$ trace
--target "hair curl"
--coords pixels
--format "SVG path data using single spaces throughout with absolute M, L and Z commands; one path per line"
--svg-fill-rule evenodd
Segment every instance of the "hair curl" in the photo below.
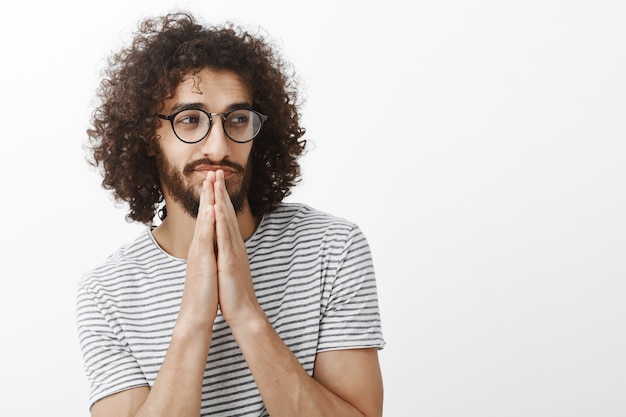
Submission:
M 260 133 L 254 140 L 250 156 L 251 170 L 251 181 L 248 198 L 253 215 L 260 216 L 276 207 L 300 179 L 300 166 L 297 159 L 304 151 L 306 142 L 302 137 L 306 130 L 299 125 L 300 115 L 296 81 L 290 67 L 278 54 L 275 47 L 261 35 L 255 36 L 230 22 L 220 26 L 205 27 L 197 23 L 195 18 L 187 13 L 175 13 L 141 22 L 132 43 L 110 57 L 97 93 L 100 103 L 93 113 L 90 128 L 86 131 L 89 137 L 90 163 L 102 170 L 104 188 L 113 191 L 115 199 L 129 204 L 128 220 L 151 224 L 163 198 L 155 157 L 149 155 L 149 149 L 157 147 L 155 132 L 160 122 L 155 115 L 164 100 L 171 97 L 184 76 L 207 68 L 233 71 L 243 78 L 251 89 L 255 109 L 269 116 Z

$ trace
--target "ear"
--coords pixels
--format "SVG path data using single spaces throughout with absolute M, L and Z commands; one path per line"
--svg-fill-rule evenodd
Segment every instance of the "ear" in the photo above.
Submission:
M 152 145 L 148 145 L 147 151 L 147 155 L 150 157 L 157 155 Z

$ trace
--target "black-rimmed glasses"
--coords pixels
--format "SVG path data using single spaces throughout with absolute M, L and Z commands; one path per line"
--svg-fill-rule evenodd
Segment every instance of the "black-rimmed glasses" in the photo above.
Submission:
M 156 116 L 162 119 L 170 121 L 173 131 L 179 140 L 185 143 L 191 144 L 200 142 L 208 135 L 213 123 L 213 116 L 221 116 L 223 130 L 227 137 L 231 140 L 238 143 L 245 143 L 254 139 L 259 133 L 263 124 L 267 120 L 267 116 L 250 109 L 236 109 L 223 113 L 209 113 L 200 109 L 184 109 L 167 116 L 158 113 Z

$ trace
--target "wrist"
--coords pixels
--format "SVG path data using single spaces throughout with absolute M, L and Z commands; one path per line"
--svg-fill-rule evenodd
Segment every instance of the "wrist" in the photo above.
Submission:
M 173 328 L 172 339 L 185 344 L 205 344 L 210 345 L 212 334 L 212 326 L 208 327 L 204 325 L 199 325 L 178 320 Z
M 253 335 L 257 335 L 273 328 L 263 310 L 259 308 L 251 311 L 245 314 L 240 314 L 235 317 L 228 320 L 228 323 L 231 330 L 237 339 L 240 335 L 244 335 L 248 336 Z

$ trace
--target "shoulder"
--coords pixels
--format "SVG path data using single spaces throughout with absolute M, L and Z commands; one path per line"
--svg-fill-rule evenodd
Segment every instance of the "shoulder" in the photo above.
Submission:
M 361 231 L 355 223 L 344 218 L 331 214 L 301 203 L 283 203 L 274 210 L 264 216 L 259 227 L 255 233 L 246 243 L 249 249 L 260 247 L 271 247 L 276 248 L 278 244 L 283 243 L 289 247 L 295 244 L 301 249 L 305 248 L 327 251 L 340 252 L 355 241 L 366 240 Z
M 325 230 L 332 229 L 337 231 L 342 230 L 348 231 L 358 227 L 354 223 L 348 220 L 317 209 L 305 204 L 299 203 L 282 203 L 277 209 L 267 214 L 263 220 L 263 226 L 274 228 L 285 228 L 305 230 L 307 229 L 314 230 Z
M 118 249 L 107 257 L 104 261 L 83 275 L 79 282 L 79 288 L 86 289 L 92 289 L 105 287 L 109 288 L 113 287 L 121 282 L 127 282 L 129 277 L 136 276 L 138 271 L 145 271 L 147 266 L 153 265 L 161 258 L 165 258 L 163 253 L 153 240 L 149 228 L 146 228 L 132 241 L 123 245 Z

